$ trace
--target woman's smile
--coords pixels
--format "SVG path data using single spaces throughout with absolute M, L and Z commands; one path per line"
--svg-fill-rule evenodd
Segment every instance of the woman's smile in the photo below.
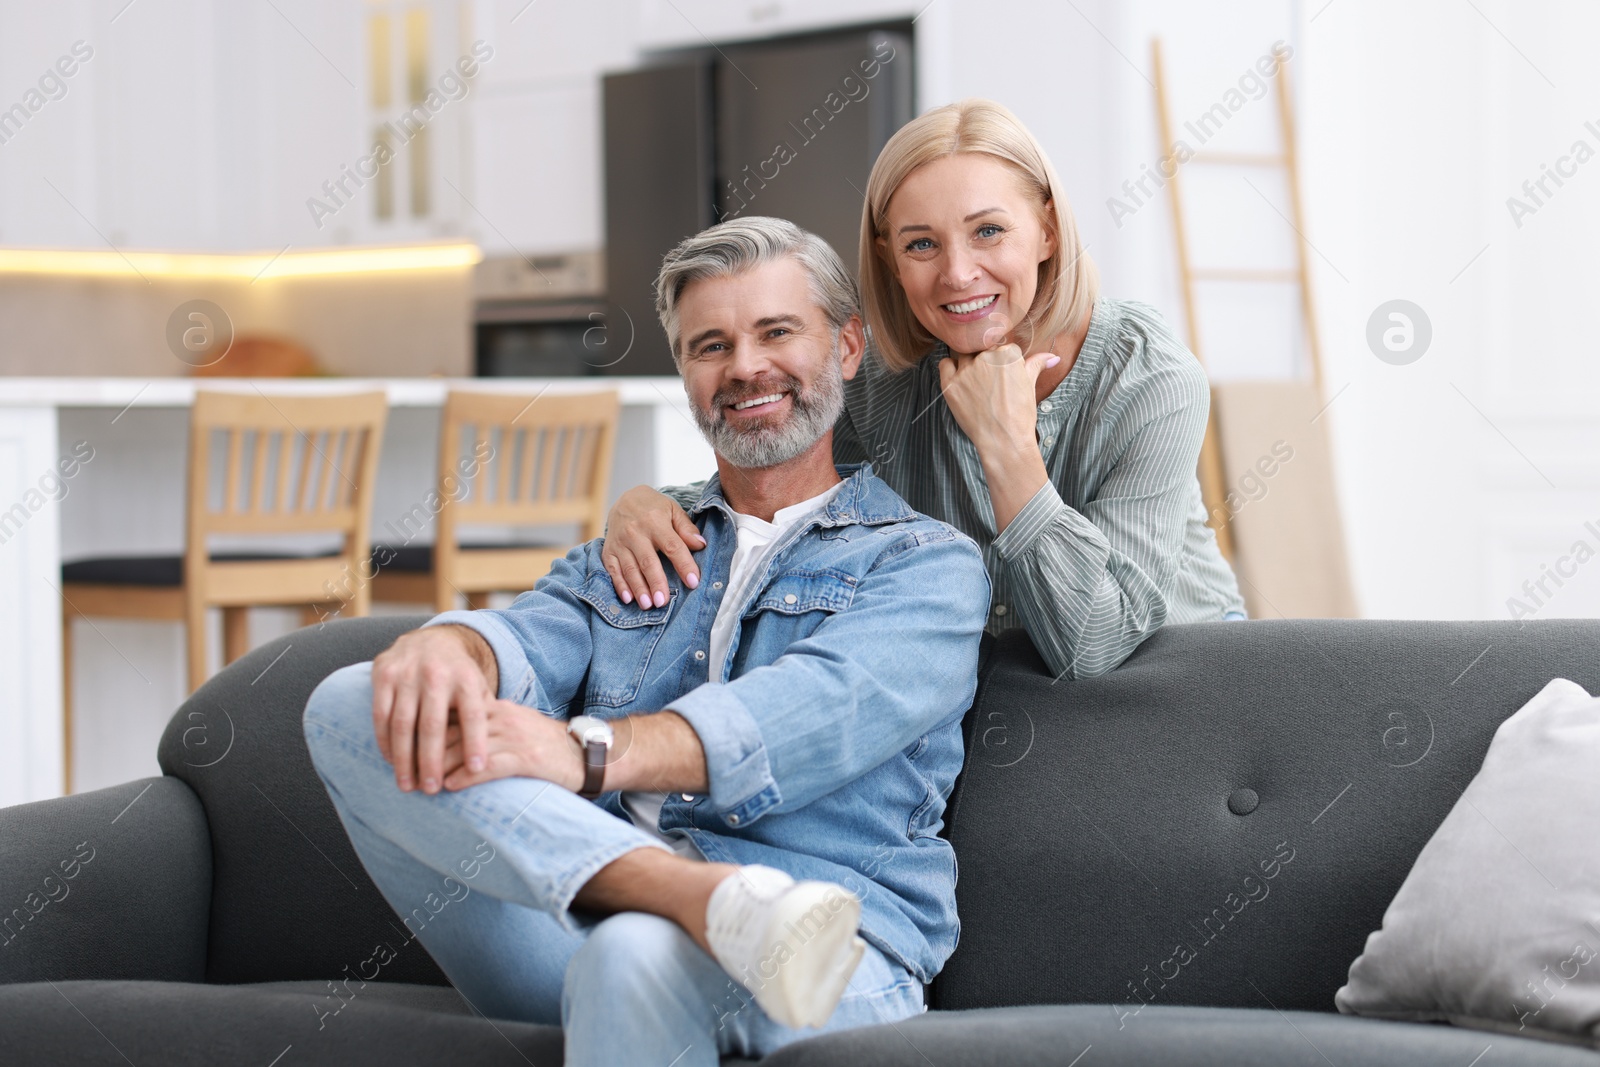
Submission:
M 942 308 L 954 322 L 971 322 L 988 316 L 998 299 L 999 294 L 993 293 L 987 295 L 953 303 L 943 304 Z

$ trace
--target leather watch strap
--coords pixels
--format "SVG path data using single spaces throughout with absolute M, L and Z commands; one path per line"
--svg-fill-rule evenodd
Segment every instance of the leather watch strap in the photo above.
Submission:
M 585 776 L 583 786 L 578 795 L 586 799 L 595 799 L 602 793 L 608 750 L 608 746 L 600 740 L 589 740 L 584 745 Z

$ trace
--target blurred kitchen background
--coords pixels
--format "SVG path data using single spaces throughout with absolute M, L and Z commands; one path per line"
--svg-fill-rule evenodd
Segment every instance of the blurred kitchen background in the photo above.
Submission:
M 1415 619 L 1600 616 L 1600 355 L 1587 313 L 1600 281 L 1600 68 L 1591 61 L 1600 9 L 1579 0 L 910 0 L 0 0 L 0 373 L 0 513 L 22 498 L 48 457 L 24 440 L 44 408 L 61 455 L 88 439 L 98 456 L 28 531 L 60 560 L 95 551 L 179 551 L 183 430 L 164 382 L 251 369 L 184 358 L 170 327 L 177 309 L 199 299 L 221 308 L 233 336 L 258 345 L 266 372 L 365 379 L 568 378 L 632 384 L 611 495 L 631 482 L 704 473 L 710 456 L 685 425 L 672 369 L 648 291 L 661 253 L 683 236 L 732 213 L 781 214 L 825 235 L 853 265 L 862 190 L 876 152 L 896 127 L 926 108 L 972 95 L 995 98 L 1016 112 L 1050 152 L 1107 295 L 1153 303 L 1183 337 L 1199 337 L 1213 383 L 1308 382 L 1293 461 L 1250 467 L 1276 441 L 1272 395 L 1241 392 L 1241 418 L 1265 420 L 1226 448 L 1216 489 L 1276 581 L 1323 583 L 1327 613 Z M 79 637 L 79 789 L 153 772 L 154 739 L 184 691 L 172 624 L 107 620 Z M 1177 220 L 1162 162 L 1174 137 L 1223 156 L 1223 166 L 1181 168 L 1183 218 Z M 0 544 L 0 592 L 13 603 L 49 595 L 16 544 Z M 422 469 L 435 422 L 399 420 L 387 443 Z M 0 624 L 0 666 L 20 639 L 33 614 L 7 606 Z M 1266 576 L 1249 595 L 1255 616 L 1314 613 L 1275 605 Z M 257 641 L 298 624 L 283 612 L 257 629 Z M 1298 204 L 1284 160 L 1286 127 L 1298 170 Z M 151 457 L 174 468 L 141 491 Z M 90 709 L 123 701 L 122 722 Z

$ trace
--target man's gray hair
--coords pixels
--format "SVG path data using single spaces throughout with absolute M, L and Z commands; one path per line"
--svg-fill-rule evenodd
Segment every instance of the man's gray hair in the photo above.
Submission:
M 684 240 L 666 255 L 656 283 L 656 307 L 676 361 L 681 360 L 678 307 L 682 293 L 689 283 L 709 278 L 732 276 L 784 257 L 794 257 L 808 272 L 814 297 L 823 310 L 835 334 L 859 312 L 858 287 L 836 252 L 826 241 L 788 221 L 774 217 L 750 216 L 722 222 Z

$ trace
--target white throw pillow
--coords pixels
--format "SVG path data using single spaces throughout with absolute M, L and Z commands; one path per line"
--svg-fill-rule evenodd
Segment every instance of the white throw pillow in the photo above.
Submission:
M 1425 847 L 1334 999 L 1340 1012 L 1405 1020 L 1430 1021 L 1600 1045 L 1600 701 L 1571 681 L 1556 678 L 1498 728 L 1481 769 Z

